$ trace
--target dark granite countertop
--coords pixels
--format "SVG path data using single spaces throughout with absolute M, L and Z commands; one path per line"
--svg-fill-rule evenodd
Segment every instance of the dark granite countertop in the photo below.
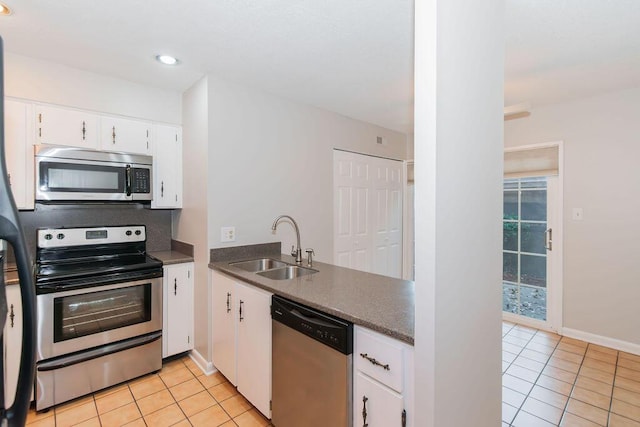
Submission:
M 359 271 L 318 262 L 312 264 L 317 273 L 289 280 L 274 280 L 231 266 L 230 262 L 259 258 L 254 255 L 249 257 L 241 255 L 233 260 L 226 256 L 221 260 L 212 259 L 208 267 L 221 271 L 241 280 L 278 295 L 333 315 L 379 332 L 412 345 L 414 341 L 414 282 Z M 281 260 L 291 264 L 295 264 L 294 258 L 287 255 L 269 253 L 266 257 Z
M 148 252 L 148 255 L 163 262 L 163 265 L 167 265 L 183 263 L 191 262 L 195 259 L 191 256 L 178 251 L 172 250 L 168 250 L 166 251 L 160 251 Z

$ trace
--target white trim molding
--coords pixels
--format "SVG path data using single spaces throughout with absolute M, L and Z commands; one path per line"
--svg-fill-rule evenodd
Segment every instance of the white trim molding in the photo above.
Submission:
M 563 328 L 559 332 L 564 336 L 571 338 L 577 339 L 621 351 L 637 355 L 640 355 L 640 344 L 633 343 L 616 339 L 583 331 L 569 328 Z
M 200 369 L 207 376 L 211 375 L 217 371 L 212 362 L 207 362 L 197 350 L 193 349 L 189 355 L 193 361 Z

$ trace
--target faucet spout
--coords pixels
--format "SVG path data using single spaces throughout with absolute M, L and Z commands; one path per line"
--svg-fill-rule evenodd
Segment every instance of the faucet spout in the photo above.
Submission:
M 300 239 L 300 235 L 299 228 L 296 222 L 291 216 L 287 215 L 279 215 L 274 221 L 271 228 L 275 232 L 277 228 L 279 221 L 284 218 L 288 219 L 293 224 L 296 234 L 297 244 L 297 248 L 292 251 L 291 255 L 295 257 L 297 265 L 302 263 L 302 253 Z

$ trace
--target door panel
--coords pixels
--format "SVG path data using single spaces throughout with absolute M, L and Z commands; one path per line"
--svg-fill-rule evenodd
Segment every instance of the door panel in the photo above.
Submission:
M 334 261 L 338 265 L 395 277 L 402 277 L 403 193 L 402 162 L 335 150 L 334 155 Z

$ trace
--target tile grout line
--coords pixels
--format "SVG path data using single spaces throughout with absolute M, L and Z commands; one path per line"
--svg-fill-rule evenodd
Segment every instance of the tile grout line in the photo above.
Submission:
M 613 402 L 613 394 L 614 394 L 617 375 L 618 367 L 618 363 L 620 359 L 620 351 L 616 351 L 616 360 L 614 372 L 613 382 L 612 384 L 611 395 L 607 417 L 607 427 L 608 425 L 609 427 L 611 418 Z
M 542 373 L 547 366 L 551 356 L 555 351 L 561 340 L 562 339 L 558 340 L 553 348 L 553 352 L 548 356 L 543 368 L 538 375 L 531 388 L 518 408 L 514 416 L 509 425 L 512 425 L 515 420 L 522 409 L 522 407 L 526 401 L 529 397 L 533 388 L 537 385 L 537 381 L 539 380 Z M 538 334 L 539 330 L 536 331 L 527 342 L 527 343 L 518 354 L 516 358 L 520 356 L 522 352 L 526 347 L 532 341 L 534 337 Z M 542 418 L 535 416 L 538 418 L 543 420 Z M 526 413 L 529 413 L 525 411 L 521 411 Z M 512 362 L 509 367 L 514 363 Z M 533 396 L 532 399 L 536 399 Z M 534 414 L 530 414 L 534 416 Z

